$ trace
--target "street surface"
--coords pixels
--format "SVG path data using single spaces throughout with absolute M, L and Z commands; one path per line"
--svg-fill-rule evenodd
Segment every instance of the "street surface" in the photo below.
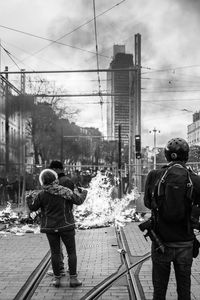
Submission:
M 90 290 L 110 275 L 117 271 L 121 264 L 120 254 L 118 250 L 116 232 L 114 227 L 101 228 L 84 230 L 79 230 L 76 235 L 78 259 L 78 275 L 83 284 L 80 288 L 69 288 L 69 278 L 68 274 L 62 278 L 61 286 L 58 290 L 52 286 L 52 277 L 47 275 L 44 277 L 32 298 L 34 300 L 59 300 L 64 299 L 79 300 Z M 0 300 L 12 300 L 20 288 L 37 265 L 49 249 L 45 234 L 38 234 L 28 233 L 22 236 L 18 236 L 14 234 L 0 234 L 0 247 L 1 251 L 0 272 Z M 132 263 L 147 253 L 150 249 L 150 242 L 147 242 L 138 228 L 138 223 L 133 222 L 124 227 L 125 234 L 132 257 L 131 256 Z M 143 264 L 138 275 L 145 295 L 145 299 L 149 300 L 152 299 L 151 266 L 151 260 L 149 259 Z M 128 296 L 127 283 L 123 277 L 99 299 L 114 299 L 129 300 Z M 200 256 L 194 260 L 192 271 L 192 300 L 200 300 L 200 291 L 199 287 L 200 281 Z M 176 288 L 174 275 L 172 274 L 169 285 L 167 296 L 167 300 L 176 300 Z M 67 269 L 67 263 L 65 258 L 65 264 Z

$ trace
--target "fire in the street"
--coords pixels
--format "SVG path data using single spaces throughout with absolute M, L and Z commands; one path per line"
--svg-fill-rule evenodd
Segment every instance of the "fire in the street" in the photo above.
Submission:
M 88 195 L 85 201 L 82 205 L 74 207 L 74 214 L 77 228 L 82 229 L 94 228 L 112 226 L 118 225 L 123 226 L 128 222 L 137 221 L 141 221 L 143 220 L 140 214 L 136 212 L 136 202 L 139 196 L 139 194 L 136 187 L 130 193 L 126 194 L 119 200 L 116 187 L 112 185 L 109 177 L 98 172 L 96 176 L 92 179 L 89 187 L 88 188 Z M 0 223 L 5 224 L 7 228 L 3 231 L 0 231 L 1 234 L 9 233 L 13 233 L 18 235 L 22 235 L 26 233 L 39 233 L 39 227 L 38 214 L 34 212 L 28 214 L 25 208 L 17 211 L 11 208 L 11 203 L 8 202 L 7 207 L 0 211 Z

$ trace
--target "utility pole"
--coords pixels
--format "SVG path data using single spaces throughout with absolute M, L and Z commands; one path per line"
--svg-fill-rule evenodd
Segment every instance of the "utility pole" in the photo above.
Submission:
M 135 127 L 134 123 L 135 119 L 135 111 L 136 107 L 135 103 L 136 101 L 135 97 L 136 97 L 135 93 L 136 85 L 136 74 L 134 71 L 130 71 L 129 74 L 129 158 L 128 165 L 129 185 L 129 191 L 131 191 L 133 186 L 132 182 L 134 170 L 134 161 L 135 163 L 134 156 L 135 151 L 134 149 L 134 145 Z
M 129 77 L 129 135 L 129 189 L 132 189 L 132 185 L 133 173 L 135 178 L 134 186 L 135 184 L 140 192 L 141 190 L 141 159 L 136 159 L 135 146 L 135 136 L 141 136 L 141 34 L 137 34 L 135 37 L 135 68 L 133 69 L 130 68 Z
M 141 136 L 141 35 L 136 33 L 135 38 L 135 64 L 136 70 L 135 81 L 136 79 L 135 86 L 135 96 L 134 98 L 135 102 L 134 123 L 135 131 L 135 135 Z M 141 181 L 142 183 L 141 176 L 141 158 L 137 159 L 135 154 L 135 173 L 136 185 L 139 191 L 140 192 L 141 192 L 142 186 Z M 136 148 L 135 146 L 134 149 Z
M 20 103 L 19 120 L 19 127 L 18 125 L 19 131 L 19 143 L 21 143 L 20 151 L 19 156 L 19 162 L 21 166 L 21 171 L 24 172 L 25 158 L 25 146 L 24 139 L 25 141 L 24 124 L 24 102 L 22 101 L 21 105 Z M 26 94 L 25 93 L 25 69 L 21 69 L 21 85 L 20 90 L 22 95 Z
M 60 142 L 60 161 L 63 162 L 63 138 L 64 140 L 63 133 L 63 125 L 61 125 L 61 129 Z
M 19 144 L 21 139 L 21 146 L 20 149 L 19 158 L 21 157 L 20 162 L 21 160 L 21 171 L 23 175 L 22 195 L 22 203 L 25 208 L 26 206 L 25 196 L 26 178 L 26 173 L 25 154 L 25 135 L 24 112 L 24 104 L 23 99 L 21 105 L 20 103 L 19 122 L 19 139 L 21 134 L 21 138 L 19 141 Z M 21 69 L 21 92 L 23 96 L 25 93 L 25 69 Z M 20 204 L 20 201 L 19 202 Z
M 122 197 L 122 183 L 121 168 L 121 124 L 119 124 L 118 127 L 118 166 L 119 182 L 119 199 L 123 198 Z
M 149 131 L 150 133 L 153 132 L 154 136 L 154 166 L 153 167 L 155 171 L 156 168 L 156 147 L 157 149 L 156 138 L 157 132 L 160 133 L 160 131 L 155 128 L 151 131 Z
M 9 172 L 9 149 L 10 151 L 9 142 L 9 97 L 8 80 L 8 68 L 6 65 L 5 70 L 5 76 L 6 80 L 5 91 L 5 167 L 6 179 L 8 178 Z

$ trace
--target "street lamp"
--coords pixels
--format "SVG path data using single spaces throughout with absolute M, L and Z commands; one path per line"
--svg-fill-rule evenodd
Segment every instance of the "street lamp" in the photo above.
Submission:
M 151 133 L 153 132 L 154 136 L 154 171 L 156 168 L 156 134 L 161 132 L 154 127 L 155 128 L 151 131 L 148 132 Z

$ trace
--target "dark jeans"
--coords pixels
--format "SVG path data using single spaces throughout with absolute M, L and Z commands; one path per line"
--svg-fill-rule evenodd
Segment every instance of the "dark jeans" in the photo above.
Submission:
M 191 245 L 191 247 L 181 247 L 177 248 L 173 247 L 165 247 L 165 253 L 161 254 L 154 250 L 154 245 L 152 245 L 152 263 L 153 267 L 152 276 L 154 292 L 153 300 L 166 300 L 166 295 L 169 279 L 171 266 L 171 262 L 173 262 L 177 287 L 178 300 L 191 300 L 191 270 L 193 257 L 192 254 L 193 249 Z
M 55 276 L 60 276 L 60 272 L 61 254 L 62 256 L 61 247 L 61 239 L 64 244 L 66 248 L 68 256 L 68 261 L 69 271 L 70 275 L 75 275 L 77 270 L 77 258 L 76 254 L 75 237 L 75 232 L 76 231 L 73 230 L 69 231 L 60 232 L 52 233 L 46 233 L 47 239 L 48 239 L 51 251 L 51 256 L 52 268 Z
M 60 256 L 59 260 L 61 260 L 59 262 L 60 270 L 64 270 L 64 259 L 63 248 L 63 244 L 61 240 L 60 251 Z

